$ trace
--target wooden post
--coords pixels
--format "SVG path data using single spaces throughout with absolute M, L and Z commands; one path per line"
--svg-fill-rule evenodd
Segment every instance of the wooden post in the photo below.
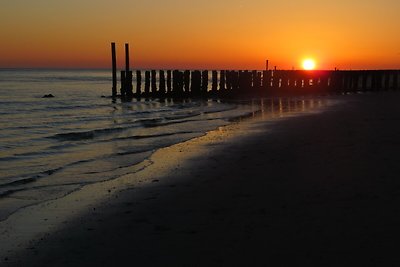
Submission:
M 363 92 L 367 91 L 367 86 L 368 76 L 368 72 L 366 71 L 362 71 L 361 74 L 362 78 L 362 82 L 361 89 Z
M 126 94 L 126 73 L 125 71 L 121 71 L 121 91 L 120 89 L 121 98 L 124 98 Z
M 201 89 L 201 72 L 199 71 L 193 71 L 191 75 L 191 94 L 196 97 L 200 95 Z
M 170 94 L 172 91 L 172 74 L 171 70 L 167 70 L 167 94 Z
M 208 81 L 209 77 L 208 74 L 208 70 L 204 70 L 202 73 L 201 87 L 201 91 L 202 95 L 206 95 L 208 91 Z
M 226 71 L 222 70 L 220 72 L 220 82 L 219 89 L 222 93 L 225 89 L 225 82 L 226 84 L 225 76 L 225 72 Z
M 184 71 L 184 89 L 185 93 L 189 93 L 190 89 L 190 72 L 191 71 L 188 70 Z
M 149 97 L 150 93 L 150 71 L 146 71 L 145 74 L 145 90 L 144 88 L 145 97 Z
M 239 73 L 236 71 L 231 71 L 232 88 L 232 91 L 234 91 L 234 93 L 237 93 L 239 89 Z
M 117 95 L 117 75 L 116 58 L 116 47 L 114 42 L 111 43 L 112 61 L 112 97 L 116 97 Z
M 125 45 L 125 61 L 126 67 L 125 71 L 128 72 L 130 70 L 129 55 L 129 45 L 127 42 Z
M 398 71 L 394 71 L 394 84 L 393 86 L 394 90 L 399 90 L 400 88 L 400 84 L 399 80 L 400 76 L 399 77 L 400 72 Z
M 159 75 L 160 76 L 159 79 L 159 92 L 160 96 L 164 96 L 166 87 L 165 74 L 163 70 L 160 70 Z
M 232 89 L 232 72 L 228 70 L 225 71 L 226 81 L 226 90 L 231 91 Z
M 212 71 L 212 92 L 215 93 L 217 92 L 218 82 L 218 75 L 217 71 L 213 70 L 215 71 Z
M 153 97 L 156 97 L 157 92 L 156 77 L 156 72 L 157 71 L 153 70 L 151 72 L 151 93 Z
M 385 71 L 384 76 L 384 90 L 386 90 L 386 91 L 390 89 L 390 71 Z
M 126 82 L 125 93 L 127 98 L 132 98 L 133 96 L 133 87 L 132 82 L 133 76 L 132 71 L 129 71 L 125 73 L 125 84 Z
M 130 71 L 129 60 L 129 45 L 127 42 L 125 45 L 125 82 L 124 89 L 125 97 L 132 97 L 133 93 L 132 92 L 132 72 Z
M 137 84 L 136 89 L 136 96 L 139 97 L 140 97 L 141 93 L 141 82 L 142 80 L 141 71 L 137 70 L 136 73 L 136 80 Z
M 174 96 L 179 97 L 183 97 L 183 72 L 182 72 L 178 70 L 174 70 L 172 74 L 173 78 L 173 86 L 172 91 Z

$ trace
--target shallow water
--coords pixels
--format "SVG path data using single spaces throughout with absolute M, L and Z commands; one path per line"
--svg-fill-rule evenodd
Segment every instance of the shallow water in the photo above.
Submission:
M 175 101 L 171 100 L 135 100 L 129 103 L 113 102 L 108 98 L 100 97 L 111 93 L 111 80 L 109 71 L 95 70 L 0 70 L 0 221 L 19 208 L 49 199 L 60 197 L 86 184 L 111 179 L 134 171 L 134 165 L 143 161 L 157 149 L 193 138 L 227 123 L 233 119 L 251 113 L 251 106 L 242 104 L 222 103 L 218 101 L 192 100 Z M 56 98 L 41 98 L 50 92 Z
M 308 98 L 283 99 L 279 98 L 228 102 L 216 100 L 201 100 L 191 99 L 176 101 L 170 99 L 160 100 L 135 100 L 123 103 L 102 97 L 111 93 L 111 78 L 108 70 L 4 70 L 0 71 L 0 222 L 20 208 L 51 199 L 59 198 L 88 184 L 107 180 L 138 171 L 138 164 L 144 162 L 155 150 L 200 136 L 211 130 L 249 116 L 258 116 L 266 119 L 311 110 L 325 105 L 324 100 Z M 41 98 L 47 94 L 53 94 L 56 98 Z

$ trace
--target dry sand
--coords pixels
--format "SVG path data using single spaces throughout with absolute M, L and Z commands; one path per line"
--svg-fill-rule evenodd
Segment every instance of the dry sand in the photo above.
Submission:
M 146 164 L 150 165 L 137 177 L 131 176 L 91 186 L 62 199 L 26 209 L 10 217 L 8 221 L 0 224 L 2 252 L 1 264 L 8 266 L 299 266 L 398 266 L 400 262 L 398 251 L 400 219 L 400 165 L 398 161 L 400 142 L 400 93 L 388 93 L 357 95 L 339 97 L 341 104 L 328 108 L 322 113 L 313 113 L 272 122 L 268 120 L 255 120 L 226 127 L 199 138 L 158 151 Z M 32 231 L 37 234 L 32 240 Z

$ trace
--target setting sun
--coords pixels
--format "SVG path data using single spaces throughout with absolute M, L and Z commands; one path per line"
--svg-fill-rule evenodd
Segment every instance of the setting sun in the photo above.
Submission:
M 316 64 L 314 60 L 312 59 L 306 59 L 305 61 L 304 59 L 302 66 L 303 64 L 303 69 L 307 70 L 311 70 L 315 69 Z

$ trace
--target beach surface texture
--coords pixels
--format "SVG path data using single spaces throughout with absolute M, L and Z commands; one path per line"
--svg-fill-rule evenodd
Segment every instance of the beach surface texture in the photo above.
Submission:
M 158 150 L 141 167 L 140 175 L 130 174 L 117 179 L 88 186 L 63 198 L 33 206 L 19 211 L 0 224 L 1 234 L 1 265 L 8 266 L 399 266 L 398 242 L 400 230 L 400 166 L 399 162 L 400 132 L 400 94 L 392 92 L 385 93 L 341 96 L 334 97 L 336 105 L 327 105 L 320 111 L 272 120 L 257 118 L 223 127 L 199 138 Z

